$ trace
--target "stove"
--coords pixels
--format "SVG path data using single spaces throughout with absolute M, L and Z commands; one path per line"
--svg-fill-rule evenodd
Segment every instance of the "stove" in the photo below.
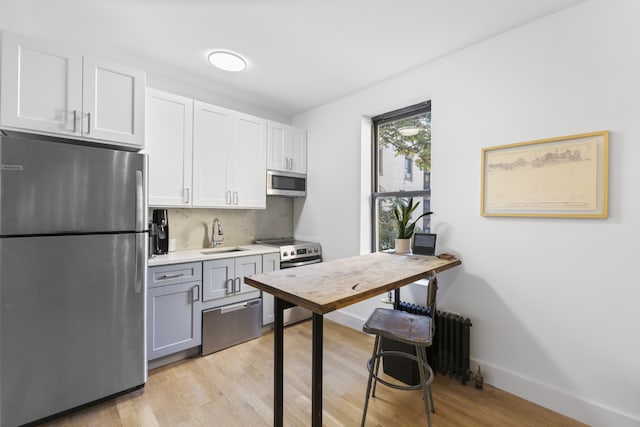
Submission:
M 280 269 L 295 267 L 322 262 L 322 251 L 320 243 L 296 240 L 292 238 L 280 238 L 278 239 L 265 239 L 255 241 L 258 244 L 280 248 Z

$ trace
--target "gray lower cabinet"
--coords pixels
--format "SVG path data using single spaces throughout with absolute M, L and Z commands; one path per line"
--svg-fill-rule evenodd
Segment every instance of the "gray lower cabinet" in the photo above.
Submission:
M 244 283 L 244 277 L 250 275 L 263 272 L 262 263 L 263 255 L 253 255 L 233 258 L 229 258 L 206 261 L 203 262 L 203 300 L 207 309 L 213 306 L 238 302 L 260 296 L 260 292 L 256 289 Z
M 147 359 L 151 360 L 201 345 L 202 279 L 202 262 L 189 263 L 150 267 L 148 271 L 147 318 Z
M 262 291 L 262 324 L 265 325 L 273 323 L 275 322 L 274 297 L 270 294 Z M 280 269 L 280 253 L 271 253 L 263 255 L 263 272 L 270 272 Z

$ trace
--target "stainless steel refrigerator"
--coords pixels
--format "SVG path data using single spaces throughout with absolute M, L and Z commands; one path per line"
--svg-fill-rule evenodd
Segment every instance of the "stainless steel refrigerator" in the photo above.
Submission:
M 11 427 L 41 419 L 100 399 L 143 386 L 146 380 L 145 327 L 145 290 L 148 243 L 147 226 L 145 155 L 102 147 L 79 145 L 73 142 L 38 136 L 1 132 L 0 142 L 0 427 Z

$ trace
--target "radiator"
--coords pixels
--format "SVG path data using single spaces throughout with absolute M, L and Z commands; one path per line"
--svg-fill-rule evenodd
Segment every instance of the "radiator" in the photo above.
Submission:
M 434 372 L 459 378 L 462 384 L 466 384 L 471 375 L 470 366 L 470 329 L 472 325 L 470 319 L 460 315 L 444 311 L 437 311 L 435 318 L 435 334 L 432 344 L 427 350 L 427 355 L 430 366 Z M 416 363 L 397 357 L 385 357 L 383 361 L 383 369 L 385 373 L 407 384 L 414 385 L 419 384 L 419 375 Z M 402 351 L 415 354 L 415 349 L 408 345 L 387 339 L 383 339 L 383 350 L 388 350 Z M 430 315 L 430 309 L 406 302 L 400 302 L 398 306 L 399 310 L 421 315 Z

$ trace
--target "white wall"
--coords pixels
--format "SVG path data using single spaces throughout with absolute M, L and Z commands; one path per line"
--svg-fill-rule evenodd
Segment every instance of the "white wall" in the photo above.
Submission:
M 640 256 L 640 166 L 640 25 L 640 2 L 633 0 L 591 0 L 501 35 L 294 118 L 294 124 L 309 130 L 309 196 L 295 203 L 295 235 L 318 237 L 328 260 L 360 253 L 362 207 L 362 184 L 361 159 L 368 152 L 362 148 L 362 119 L 425 100 L 432 100 L 433 135 L 432 227 L 438 235 L 438 250 L 456 252 L 464 262 L 460 268 L 440 275 L 439 306 L 472 317 L 472 359 L 482 366 L 487 382 L 594 426 L 639 426 L 640 422 L 640 292 L 635 264 Z M 610 133 L 609 219 L 558 219 L 488 218 L 479 216 L 481 147 L 485 147 L 607 129 Z M 349 307 L 333 317 L 359 327 L 379 298 L 372 303 Z

